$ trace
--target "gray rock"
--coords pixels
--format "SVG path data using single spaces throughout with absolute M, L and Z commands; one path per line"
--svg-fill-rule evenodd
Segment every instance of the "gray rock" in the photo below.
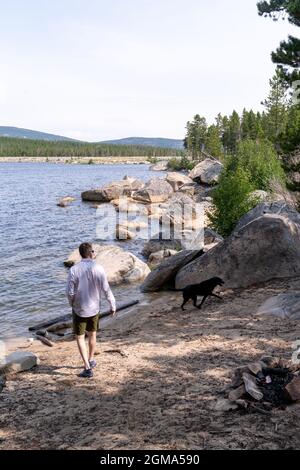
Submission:
M 237 288 L 246 287 L 273 279 L 289 278 L 300 275 L 300 226 L 294 223 L 293 218 L 287 215 L 265 214 L 237 230 L 232 235 L 202 256 L 180 270 L 176 278 L 176 288 L 182 288 L 189 284 L 195 284 L 214 276 L 221 277 L 225 282 L 225 288 Z
M 149 257 L 151 253 L 154 253 L 165 249 L 169 249 L 178 251 L 182 249 L 182 241 L 183 240 L 164 237 L 164 233 L 159 239 L 159 234 L 155 235 L 155 236 L 145 243 L 144 247 L 142 251 L 143 257 L 144 255 L 147 259 Z
M 135 200 L 140 201 L 144 203 L 157 203 L 164 202 L 172 195 L 173 191 L 172 187 L 166 180 L 159 178 L 153 178 L 148 182 L 147 182 L 144 188 L 133 192 L 132 196 Z
M 271 297 L 264 302 L 259 308 L 256 315 L 269 315 L 289 320 L 300 320 L 300 292 L 290 292 L 285 294 L 280 294 L 276 296 Z
M 102 188 L 85 191 L 81 194 L 82 200 L 88 201 L 99 202 L 103 203 L 113 201 L 111 200 L 117 199 L 123 195 L 130 196 L 132 192 L 137 190 L 143 188 L 144 184 L 143 182 L 130 178 L 128 178 L 123 180 L 110 183 L 102 187 Z
M 202 250 L 196 251 L 192 251 L 186 250 L 182 251 L 175 255 L 162 261 L 157 268 L 150 273 L 145 280 L 141 287 L 142 292 L 155 292 L 160 290 L 165 287 L 169 287 L 169 285 L 173 282 L 176 275 L 179 270 L 184 266 L 202 254 Z
M 76 198 L 69 196 L 67 196 L 63 198 L 57 203 L 57 206 L 61 207 L 65 207 L 69 206 L 70 203 L 76 200 L 74 199 Z
M 156 265 L 160 263 L 166 258 L 168 258 L 177 254 L 178 252 L 175 250 L 174 250 L 167 249 L 163 250 L 150 254 L 148 261 L 151 265 Z
M 199 185 L 191 180 L 192 181 L 191 183 L 187 183 L 183 185 L 179 188 L 180 193 L 184 193 L 192 197 L 196 194 L 198 194 Z
M 176 172 L 172 172 L 167 174 L 166 180 L 172 187 L 174 191 L 178 191 L 184 185 L 193 183 L 193 180 L 187 176 L 181 173 Z
M 224 167 L 219 161 L 212 159 L 208 158 L 196 165 L 192 171 L 188 174 L 190 178 L 198 183 L 202 184 L 213 185 L 217 183 L 219 179 L 221 173 Z
M 15 373 L 24 371 L 29 370 L 39 364 L 39 360 L 37 356 L 31 352 L 25 352 L 17 351 L 10 354 L 5 358 L 4 363 L 0 367 L 0 373 L 9 373 L 13 372 Z

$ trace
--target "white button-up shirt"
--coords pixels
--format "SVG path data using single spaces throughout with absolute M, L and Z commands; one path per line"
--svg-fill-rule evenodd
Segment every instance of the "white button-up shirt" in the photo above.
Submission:
M 99 313 L 101 296 L 102 292 L 106 297 L 112 310 L 116 309 L 115 299 L 109 286 L 105 272 L 103 268 L 93 260 L 88 258 L 89 259 L 82 259 L 82 261 L 72 267 L 69 272 L 67 284 L 67 296 L 75 314 L 81 317 L 91 317 Z

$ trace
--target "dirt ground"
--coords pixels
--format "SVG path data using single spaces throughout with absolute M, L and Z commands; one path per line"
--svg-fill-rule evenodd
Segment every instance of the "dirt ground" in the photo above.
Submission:
M 224 397 L 224 390 L 230 382 L 230 373 L 235 367 L 244 365 L 265 355 L 274 355 L 291 359 L 293 342 L 300 337 L 300 323 L 275 318 L 255 316 L 256 309 L 269 297 L 278 293 L 299 289 L 299 280 L 270 283 L 263 287 L 236 292 L 225 292 L 222 300 L 210 299 L 201 312 L 188 305 L 186 313 L 180 311 L 180 292 L 149 295 L 149 305 L 138 306 L 132 315 L 115 322 L 99 333 L 97 365 L 93 379 L 86 380 L 76 377 L 82 369 L 75 341 L 59 343 L 52 349 L 38 342 L 26 348 L 38 354 L 41 364 L 33 370 L 10 377 L 0 397 L 0 450 L 9 449 L 181 449 L 300 449 L 300 403 L 285 410 L 275 410 L 268 415 L 242 410 L 223 412 L 213 410 L 217 399 Z

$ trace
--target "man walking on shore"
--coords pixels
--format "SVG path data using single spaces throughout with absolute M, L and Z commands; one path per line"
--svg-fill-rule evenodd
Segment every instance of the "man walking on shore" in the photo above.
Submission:
M 82 243 L 79 247 L 79 252 L 82 258 L 81 262 L 73 266 L 70 270 L 67 285 L 67 294 L 73 313 L 73 330 L 76 337 L 78 348 L 84 364 L 84 369 L 78 376 L 88 379 L 94 375 L 92 369 L 97 365 L 94 357 L 96 346 L 96 336 L 98 328 L 101 294 L 105 295 L 110 305 L 112 314 L 116 315 L 116 306 L 114 297 L 108 283 L 104 269 L 93 260 L 94 256 L 94 252 L 91 243 Z M 87 351 L 85 340 L 85 331 L 88 335 L 89 353 Z

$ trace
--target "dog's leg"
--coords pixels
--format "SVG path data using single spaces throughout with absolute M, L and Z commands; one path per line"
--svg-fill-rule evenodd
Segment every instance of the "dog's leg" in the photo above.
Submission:
M 184 306 L 188 301 L 189 299 L 184 298 L 184 300 L 181 306 L 181 308 L 184 312 L 185 308 L 184 310 Z
M 196 307 L 199 309 L 201 309 L 203 304 L 208 296 L 209 295 L 205 295 L 202 300 L 201 304 L 198 306 Z
M 222 297 L 219 296 L 213 293 L 210 294 L 210 295 L 217 298 L 222 300 Z
M 197 307 L 197 296 L 193 296 L 192 298 L 194 307 Z

